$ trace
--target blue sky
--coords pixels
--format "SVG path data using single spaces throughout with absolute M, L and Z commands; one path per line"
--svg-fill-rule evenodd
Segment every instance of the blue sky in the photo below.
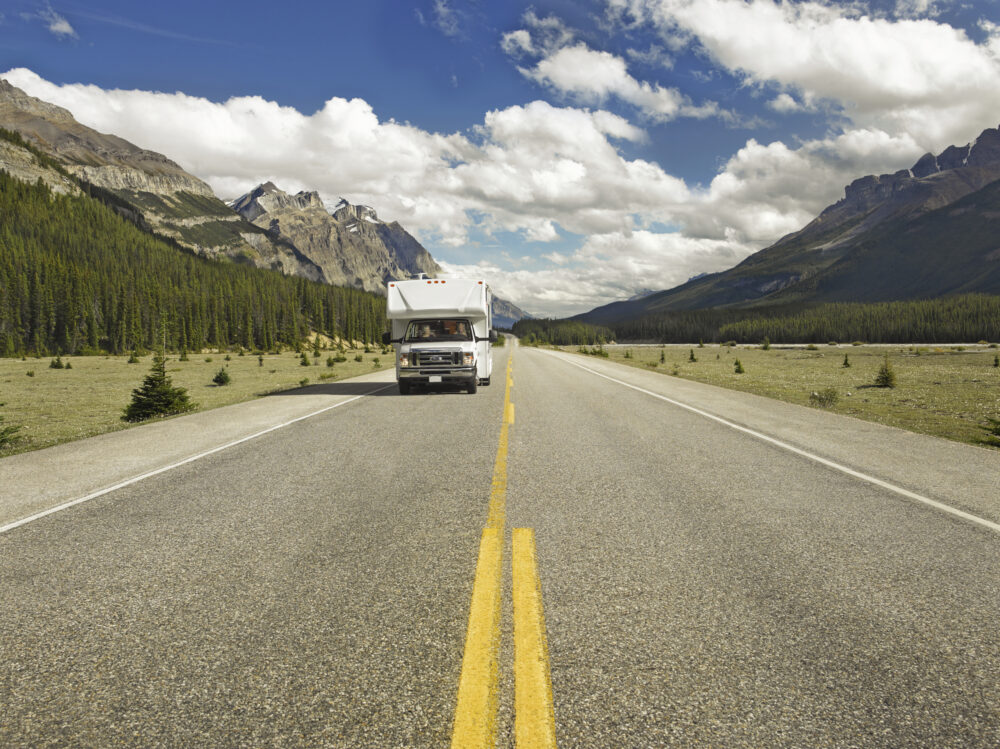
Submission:
M 450 272 L 485 274 L 504 295 L 535 314 L 573 314 L 645 289 L 669 288 L 698 273 L 722 270 L 809 221 L 856 177 L 909 167 L 923 153 L 966 142 L 1000 121 L 1000 15 L 994 0 L 878 0 L 851 2 L 752 0 L 539 0 L 529 3 L 447 0 L 405 2 L 169 3 L 6 0 L 0 7 L 0 73 L 31 94 L 66 107 L 83 123 L 168 155 L 229 200 L 268 179 L 287 191 L 316 190 L 332 205 L 340 197 L 374 206 L 381 217 L 408 227 Z

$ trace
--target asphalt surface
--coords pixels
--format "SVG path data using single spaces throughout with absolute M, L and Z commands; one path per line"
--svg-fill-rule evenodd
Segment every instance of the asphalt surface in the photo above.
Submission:
M 599 372 L 714 414 L 839 464 L 990 520 L 1000 519 L 1000 461 L 998 454 L 581 357 L 516 348 L 513 366 L 515 421 L 509 432 L 506 567 L 512 527 L 534 528 L 546 619 L 558 742 L 564 746 L 1000 747 L 1000 534 L 603 377 Z M 372 746 L 443 746 L 449 741 L 479 537 L 486 518 L 503 404 L 503 378 L 476 393 L 397 394 L 384 389 L 0 534 L 0 746 Z M 223 428 L 205 414 L 171 420 L 173 441 L 139 428 L 126 441 L 104 440 L 99 450 L 114 453 L 104 486 L 190 456 L 377 388 L 386 374 L 366 377 L 357 390 L 310 390 L 299 407 L 277 401 L 225 410 Z M 0 460 L 0 516 L 10 520 L 94 490 L 103 474 L 82 458 L 95 443 Z M 510 589 L 504 599 L 500 746 L 510 745 Z M 88 465 L 85 481 L 46 481 L 46 472 L 73 460 Z M 32 481 L 53 488 L 26 504 Z M 495 375 L 505 366 L 509 348 L 495 350 Z M 180 447 L 186 424 L 198 425 L 197 438 Z

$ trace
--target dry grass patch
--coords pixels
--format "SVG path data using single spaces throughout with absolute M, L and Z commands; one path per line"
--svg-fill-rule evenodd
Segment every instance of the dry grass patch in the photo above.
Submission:
M 21 425 L 14 440 L 0 454 L 4 455 L 36 449 L 133 426 L 120 420 L 124 409 L 130 401 L 132 390 L 140 386 L 152 363 L 152 354 L 140 357 L 139 363 L 128 364 L 128 356 L 106 357 L 62 357 L 62 362 L 72 364 L 70 369 L 49 368 L 50 359 L 0 359 L 0 401 L 6 404 L 0 411 L 6 426 Z M 339 352 L 326 352 L 318 359 L 308 352 L 309 366 L 302 366 L 300 355 L 291 351 L 278 354 L 258 354 L 216 353 L 188 353 L 189 361 L 179 361 L 179 354 L 167 356 L 166 371 L 175 386 L 184 387 L 200 411 L 249 400 L 270 393 L 300 387 L 305 378 L 312 384 L 336 381 L 394 366 L 391 355 L 348 350 L 344 361 L 327 366 L 326 358 Z M 230 376 L 230 384 L 220 387 L 212 381 L 223 365 Z
M 1000 368 L 993 366 L 996 351 L 983 344 L 956 346 L 875 346 L 851 344 L 785 347 L 774 344 L 766 351 L 758 345 L 722 346 L 714 344 L 692 349 L 691 345 L 641 346 L 633 345 L 604 346 L 611 360 L 624 364 L 803 405 L 821 406 L 831 411 L 909 430 L 978 445 L 995 445 L 986 432 L 990 419 L 1000 417 Z M 875 387 L 875 380 L 887 357 L 897 379 L 895 388 Z M 744 370 L 741 375 L 734 372 L 737 359 Z M 843 367 L 845 352 L 849 357 L 850 367 Z M 694 350 L 698 361 L 690 362 L 690 351 Z M 562 347 L 565 351 L 578 352 L 577 347 Z

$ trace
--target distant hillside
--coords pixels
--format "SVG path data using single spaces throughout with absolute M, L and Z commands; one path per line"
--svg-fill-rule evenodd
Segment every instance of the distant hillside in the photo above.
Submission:
M 973 292 L 1000 294 L 1000 255 L 998 186 L 1000 178 L 1000 130 L 988 129 L 969 145 L 949 148 L 937 156 L 926 154 L 911 169 L 888 175 L 863 177 L 846 188 L 844 199 L 826 209 L 805 228 L 752 255 L 731 270 L 699 277 L 675 288 L 639 299 L 605 305 L 577 318 L 592 323 L 607 324 L 673 311 L 831 302 L 907 300 Z
M 355 289 L 331 286 L 248 266 L 202 258 L 142 231 L 107 206 L 85 194 L 55 194 L 44 180 L 30 184 L 0 171 L 0 352 L 0 356 L 108 351 L 114 353 L 160 346 L 164 330 L 168 349 L 236 348 L 261 349 L 299 345 L 313 329 L 332 337 L 375 342 L 385 328 L 385 297 Z M 35 166 L 54 180 L 59 170 L 35 161 Z

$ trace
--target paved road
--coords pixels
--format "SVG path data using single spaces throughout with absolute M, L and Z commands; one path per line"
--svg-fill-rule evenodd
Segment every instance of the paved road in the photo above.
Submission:
M 512 370 L 516 420 L 509 432 L 505 529 L 534 528 L 547 627 L 557 735 L 560 746 L 992 747 L 1000 744 L 1000 532 L 1000 463 L 997 454 L 581 357 L 516 348 Z M 502 381 L 477 392 L 401 396 L 382 390 L 0 534 L 0 746 L 443 746 L 449 741 L 480 534 L 486 520 L 503 408 Z M 170 459 L 121 458 L 104 485 L 119 483 L 126 464 L 141 474 L 261 430 L 379 388 L 380 375 L 311 392 L 306 406 L 257 404 L 226 412 L 226 427 L 215 434 L 206 413 L 171 421 L 174 436 L 196 423 L 197 445 L 164 444 Z M 505 570 L 499 745 L 511 745 L 510 572 Z M 8 478 L 30 485 L 27 456 L 0 461 L 0 518 L 28 512 Z M 30 506 L 31 512 L 93 491 L 101 472 L 91 469 L 82 485 L 67 478 Z M 43 472 L 81 455 L 69 447 L 32 454 Z M 907 492 L 983 518 L 980 525 L 925 504 Z M 127 455 L 129 446 L 110 437 L 100 449 Z M 143 428 L 128 433 L 135 445 L 145 445 Z M 511 350 L 499 349 L 495 366 L 501 371 Z

